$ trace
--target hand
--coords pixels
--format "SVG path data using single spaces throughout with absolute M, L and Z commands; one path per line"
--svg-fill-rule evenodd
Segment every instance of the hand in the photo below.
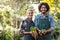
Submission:
M 36 39 L 36 38 L 38 35 L 39 34 L 35 31 L 36 32 L 32 32 L 32 36 Z
M 42 32 L 43 31 L 39 30 L 39 35 L 42 36 Z
M 44 34 L 44 36 L 47 32 L 47 30 L 42 30 L 42 34 Z

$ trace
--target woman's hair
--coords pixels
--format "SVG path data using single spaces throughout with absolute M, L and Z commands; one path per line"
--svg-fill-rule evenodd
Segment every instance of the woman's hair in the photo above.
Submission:
M 28 11 L 32 11 L 33 14 L 33 10 L 31 9 L 27 9 L 27 13 Z
M 27 9 L 27 11 L 34 11 L 31 9 Z
M 44 3 L 40 3 L 38 7 L 38 10 L 41 11 L 41 7 L 42 5 L 46 6 L 47 11 L 45 12 L 49 11 L 50 7 L 49 7 L 48 3 L 42 2 Z

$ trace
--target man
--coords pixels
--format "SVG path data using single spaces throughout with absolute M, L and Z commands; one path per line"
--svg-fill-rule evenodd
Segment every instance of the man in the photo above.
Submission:
M 24 36 L 23 40 L 34 40 L 34 38 L 32 36 L 32 32 L 30 32 L 30 27 L 33 26 L 34 26 L 34 24 L 32 20 L 33 15 L 33 11 L 30 9 L 28 9 L 26 14 L 27 16 L 27 18 L 21 22 L 20 26 L 21 30 L 21 34 L 22 32 L 24 34 L 23 38 Z
M 34 22 L 36 27 L 38 28 L 39 34 L 42 33 L 42 35 L 38 36 L 37 40 L 51 40 L 51 33 L 54 29 L 54 21 L 53 16 L 49 14 L 49 9 L 50 9 L 48 4 L 46 3 L 40 3 L 39 7 L 38 7 L 40 14 L 36 15 Z

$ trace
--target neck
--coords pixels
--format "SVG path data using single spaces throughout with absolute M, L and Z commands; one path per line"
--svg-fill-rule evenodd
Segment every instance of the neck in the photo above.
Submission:
M 46 13 L 42 13 L 42 16 L 46 16 Z
M 29 19 L 31 22 L 32 20 L 32 18 L 26 18 Z

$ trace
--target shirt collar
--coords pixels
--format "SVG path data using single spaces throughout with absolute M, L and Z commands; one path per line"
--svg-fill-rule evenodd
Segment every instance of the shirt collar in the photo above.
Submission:
M 50 14 L 47 12 L 46 15 L 46 17 Z M 42 13 L 40 12 L 41 15 L 39 16 L 42 16 Z
M 28 18 L 25 19 L 29 22 L 34 22 Z

